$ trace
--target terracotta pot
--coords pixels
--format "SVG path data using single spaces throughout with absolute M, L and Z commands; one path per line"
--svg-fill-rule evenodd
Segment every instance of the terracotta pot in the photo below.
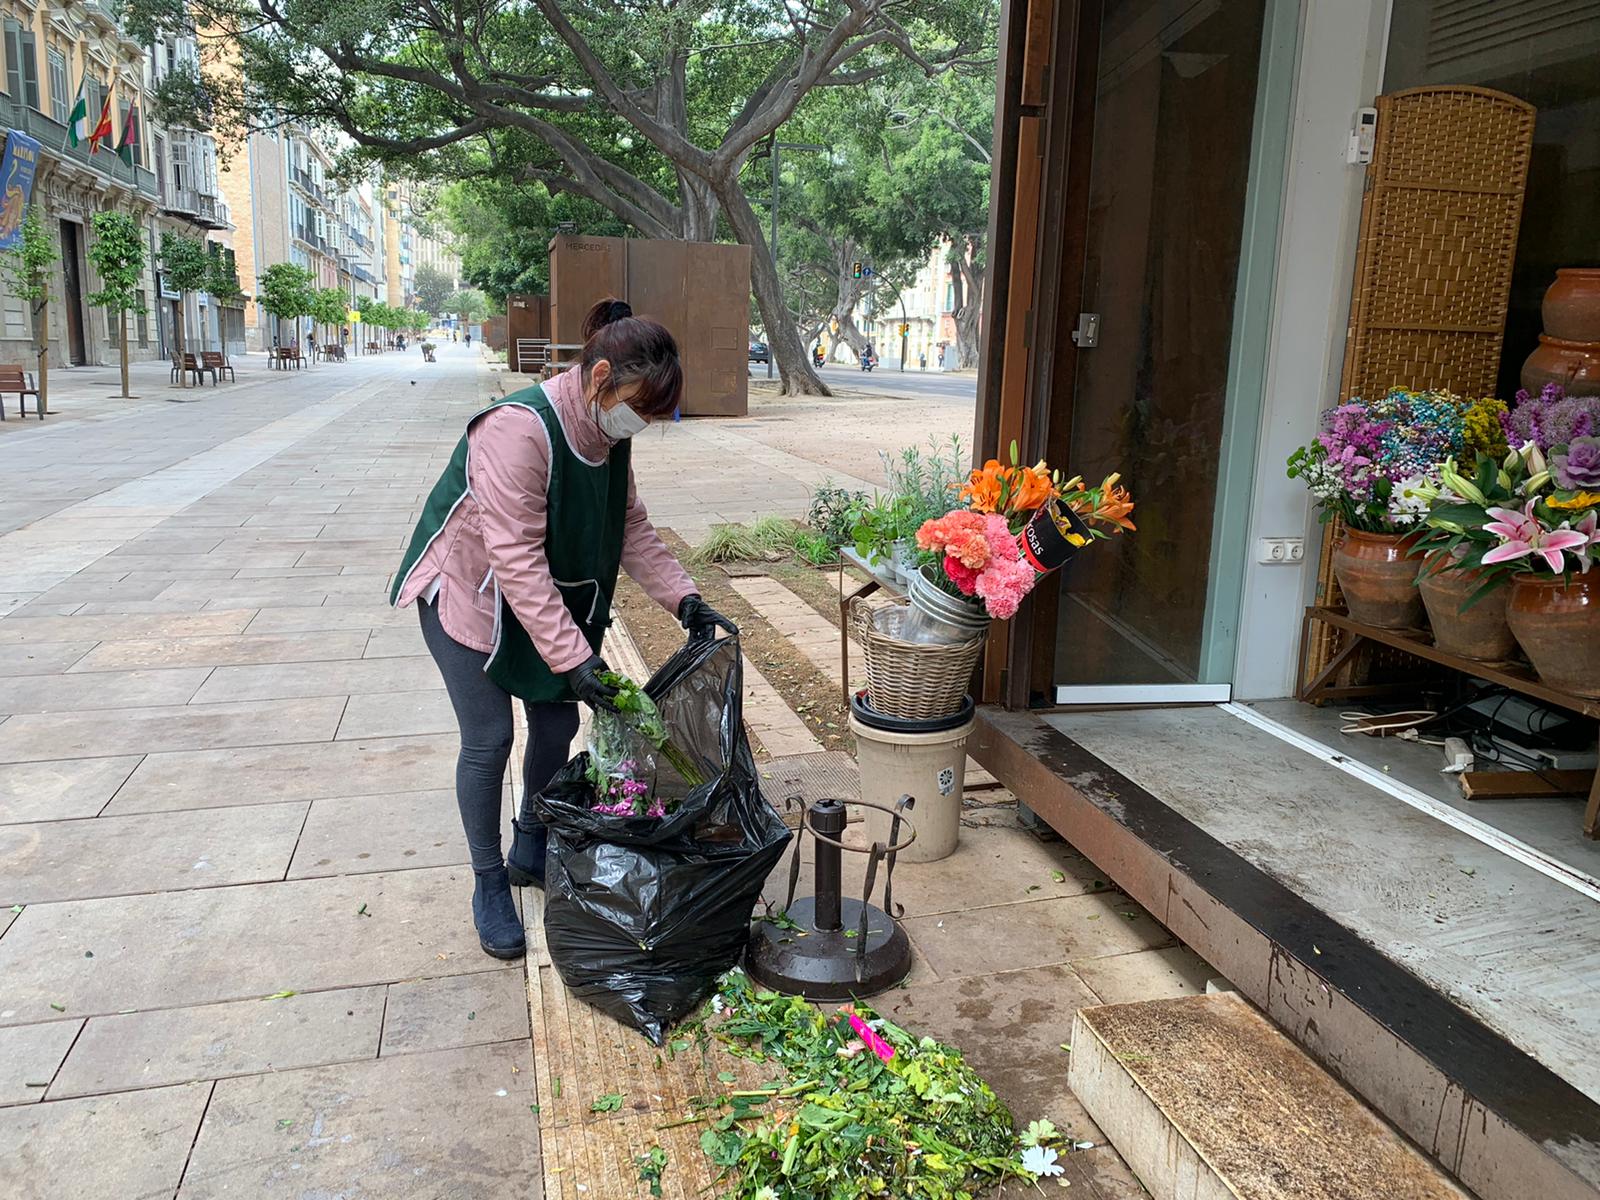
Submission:
M 1347 528 L 1342 539 L 1335 547 L 1332 558 L 1333 568 L 1351 617 L 1364 623 L 1387 629 L 1410 629 L 1422 626 L 1423 606 L 1415 581 L 1420 563 L 1413 556 L 1412 543 L 1400 535 L 1369 533 Z
M 1568 341 L 1540 334 L 1538 346 L 1523 364 L 1520 375 L 1521 386 L 1535 396 L 1548 383 L 1559 383 L 1569 396 L 1600 395 L 1600 342 L 1584 342 Z
M 1549 337 L 1583 343 L 1600 343 L 1600 268 L 1568 268 L 1557 271 L 1555 281 L 1547 291 L 1542 302 L 1542 316 L 1544 331 Z
M 1512 582 L 1506 615 L 1512 631 L 1545 685 L 1582 696 L 1600 698 L 1600 567 L 1569 578 L 1519 573 Z
M 1457 570 L 1431 570 L 1419 580 L 1419 588 L 1438 649 L 1477 661 L 1502 662 L 1513 656 L 1517 645 L 1505 617 L 1510 590 L 1509 584 L 1502 584 L 1463 612 L 1462 608 L 1484 583 L 1481 572 Z

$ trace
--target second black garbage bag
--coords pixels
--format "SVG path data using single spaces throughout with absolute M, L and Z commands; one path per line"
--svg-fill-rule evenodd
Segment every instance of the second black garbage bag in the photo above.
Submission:
M 721 975 L 740 960 L 762 885 L 793 835 L 762 795 L 742 719 L 742 660 L 738 638 L 685 645 L 643 687 L 656 713 L 628 713 L 625 720 L 597 713 L 589 748 L 562 768 L 535 801 L 535 812 L 549 829 L 544 922 L 548 953 L 566 985 L 582 998 L 661 1045 L 670 1027 L 693 1011 Z

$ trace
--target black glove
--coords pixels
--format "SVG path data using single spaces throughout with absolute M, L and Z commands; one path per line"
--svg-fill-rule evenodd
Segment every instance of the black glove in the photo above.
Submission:
M 602 681 L 599 676 L 610 669 L 600 656 L 593 656 L 567 674 L 567 679 L 578 699 L 596 710 L 614 713 L 618 711 L 614 701 L 618 694 L 617 688 Z
M 696 594 L 691 594 L 683 599 L 679 606 L 677 616 L 683 626 L 688 632 L 690 643 L 714 640 L 717 628 L 737 637 L 739 631 L 735 624 L 705 603 L 702 597 Z

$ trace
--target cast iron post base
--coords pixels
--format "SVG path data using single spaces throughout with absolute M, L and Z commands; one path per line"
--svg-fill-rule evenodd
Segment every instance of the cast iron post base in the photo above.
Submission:
M 914 840 L 916 834 L 905 814 L 915 802 L 904 796 L 893 808 L 856 801 L 859 806 L 883 809 L 892 816 L 888 843 L 876 842 L 869 848 L 849 846 L 842 841 L 847 819 L 845 802 L 828 798 L 809 806 L 795 796 L 788 802 L 802 808 L 802 819 L 792 852 L 786 901 L 777 918 L 756 921 L 747 949 L 746 968 L 753 979 L 766 987 L 815 1000 L 836 1000 L 873 995 L 894 986 L 907 976 L 913 959 L 909 939 L 891 914 L 902 911 L 892 900 L 892 876 L 896 853 Z M 863 895 L 859 900 L 842 896 L 841 852 L 847 850 L 869 855 Z M 796 901 L 795 896 L 804 833 L 811 833 L 815 849 L 814 896 Z M 870 904 L 880 862 L 884 865 L 884 909 Z
M 747 971 L 753 979 L 765 987 L 818 1001 L 839 1000 L 869 996 L 889 989 L 905 979 L 913 963 L 910 941 L 897 922 L 875 905 L 867 905 L 867 943 L 864 957 L 858 958 L 858 932 L 863 904 L 860 900 L 841 897 L 843 928 L 825 931 L 814 928 L 815 899 L 801 899 L 788 909 L 788 917 L 802 928 L 796 932 L 769 921 L 757 921 L 747 953 Z

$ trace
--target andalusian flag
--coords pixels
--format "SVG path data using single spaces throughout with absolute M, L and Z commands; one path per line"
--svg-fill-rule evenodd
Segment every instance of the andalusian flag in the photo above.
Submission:
M 130 106 L 125 122 L 121 140 L 116 152 L 125 165 L 133 167 L 140 140 L 138 111 L 136 103 Z
M 68 129 L 68 139 L 71 146 L 76 147 L 88 137 L 87 118 L 87 101 L 85 92 L 86 78 L 81 78 L 79 88 L 69 116 Z
M 104 100 L 99 118 L 88 137 L 91 155 L 99 150 L 103 141 L 113 135 L 114 129 L 111 113 L 111 98 L 108 92 Z

